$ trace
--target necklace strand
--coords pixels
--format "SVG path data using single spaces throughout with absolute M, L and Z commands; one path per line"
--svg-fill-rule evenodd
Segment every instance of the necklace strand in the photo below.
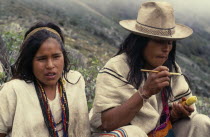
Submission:
M 35 82 L 35 86 L 36 90 L 39 100 L 42 110 L 43 115 L 44 117 L 45 123 L 47 127 L 51 137 L 58 137 L 58 131 L 61 131 L 63 129 L 63 137 L 68 137 L 68 132 L 67 134 L 68 129 L 69 113 L 68 105 L 65 91 L 62 80 L 59 80 L 58 86 L 60 98 L 61 108 L 62 112 L 61 113 L 61 118 L 57 123 L 55 122 L 52 114 L 49 105 L 46 94 L 41 84 L 40 84 L 38 80 L 36 84 Z M 61 123 L 63 124 L 63 128 L 62 128 L 58 130 L 56 129 L 56 125 L 60 124 Z

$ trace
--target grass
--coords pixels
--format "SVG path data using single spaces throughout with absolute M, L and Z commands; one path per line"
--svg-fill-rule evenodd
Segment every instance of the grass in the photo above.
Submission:
M 210 98 L 199 96 L 198 95 L 198 100 L 196 104 L 197 110 L 198 112 L 206 115 L 210 117 L 210 108 L 209 110 L 210 106 Z

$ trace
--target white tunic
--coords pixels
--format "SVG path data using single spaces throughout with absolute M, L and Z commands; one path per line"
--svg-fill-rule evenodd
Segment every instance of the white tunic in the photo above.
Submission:
M 27 83 L 22 80 L 15 79 L 10 81 L 6 83 L 1 87 L 3 87 L 0 91 L 0 133 L 5 133 L 12 137 L 48 137 L 49 133 L 44 121 L 39 101 L 36 93 L 35 88 L 33 83 Z M 85 85 L 84 80 L 80 73 L 75 71 L 70 71 L 68 74 L 68 79 L 72 84 L 65 82 L 64 86 L 66 90 L 67 97 L 69 109 L 69 116 L 70 122 L 68 130 L 69 137 L 89 137 L 90 135 L 88 115 L 88 111 L 85 93 Z M 52 112 L 56 122 L 60 120 L 61 114 L 61 108 L 56 100 L 59 95 L 58 93 L 54 101 L 50 101 L 52 108 Z

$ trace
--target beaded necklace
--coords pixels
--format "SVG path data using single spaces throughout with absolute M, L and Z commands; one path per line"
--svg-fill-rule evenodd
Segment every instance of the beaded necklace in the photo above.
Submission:
M 34 82 L 35 87 L 36 91 L 40 104 L 45 123 L 48 129 L 49 133 L 51 137 L 59 137 L 58 132 L 63 129 L 63 137 L 68 137 L 68 132 L 69 116 L 69 112 L 67 99 L 66 94 L 64 87 L 63 81 L 61 80 L 58 81 L 58 87 L 60 98 L 61 107 L 62 111 L 61 116 L 61 120 L 60 120 L 56 123 L 52 114 L 48 101 L 46 94 L 40 82 L 38 80 Z M 63 128 L 58 130 L 56 129 L 56 125 L 60 124 L 61 123 L 63 124 Z

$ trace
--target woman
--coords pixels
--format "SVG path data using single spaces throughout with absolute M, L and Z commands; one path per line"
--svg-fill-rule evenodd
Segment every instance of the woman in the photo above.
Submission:
M 186 38 L 192 34 L 192 30 L 187 26 L 175 24 L 173 13 L 173 9 L 170 4 L 163 2 L 146 2 L 141 5 L 138 15 L 137 20 L 122 20 L 119 25 L 132 32 L 121 45 L 119 51 L 116 56 L 110 59 L 98 74 L 96 86 L 96 93 L 93 106 L 90 115 L 91 125 L 94 132 L 98 132 L 101 136 L 124 137 L 145 137 L 150 136 L 163 137 L 167 136 L 168 137 L 174 136 L 181 137 L 189 137 L 208 136 L 210 133 L 210 119 L 206 116 L 200 114 L 196 114 L 195 106 L 182 105 L 181 102 L 192 95 L 187 82 L 183 75 L 177 76 L 171 75 L 171 72 L 182 73 L 180 67 L 176 64 L 175 60 L 176 40 Z M 153 70 L 154 72 L 147 73 L 142 69 Z M 99 134 L 95 133 L 95 137 Z M 100 132 L 107 131 L 101 134 Z
M 39 136 L 46 137 L 50 136 L 51 137 L 89 137 L 89 127 L 88 112 L 85 93 L 85 84 L 82 75 L 78 72 L 69 70 L 69 61 L 64 46 L 64 38 L 60 28 L 56 25 L 52 23 L 44 23 L 40 22 L 33 26 L 26 32 L 24 40 L 22 44 L 18 58 L 13 67 L 13 76 L 12 80 L 4 84 L 0 92 L 0 137 L 4 137 L 7 135 L 13 137 L 35 137 Z

